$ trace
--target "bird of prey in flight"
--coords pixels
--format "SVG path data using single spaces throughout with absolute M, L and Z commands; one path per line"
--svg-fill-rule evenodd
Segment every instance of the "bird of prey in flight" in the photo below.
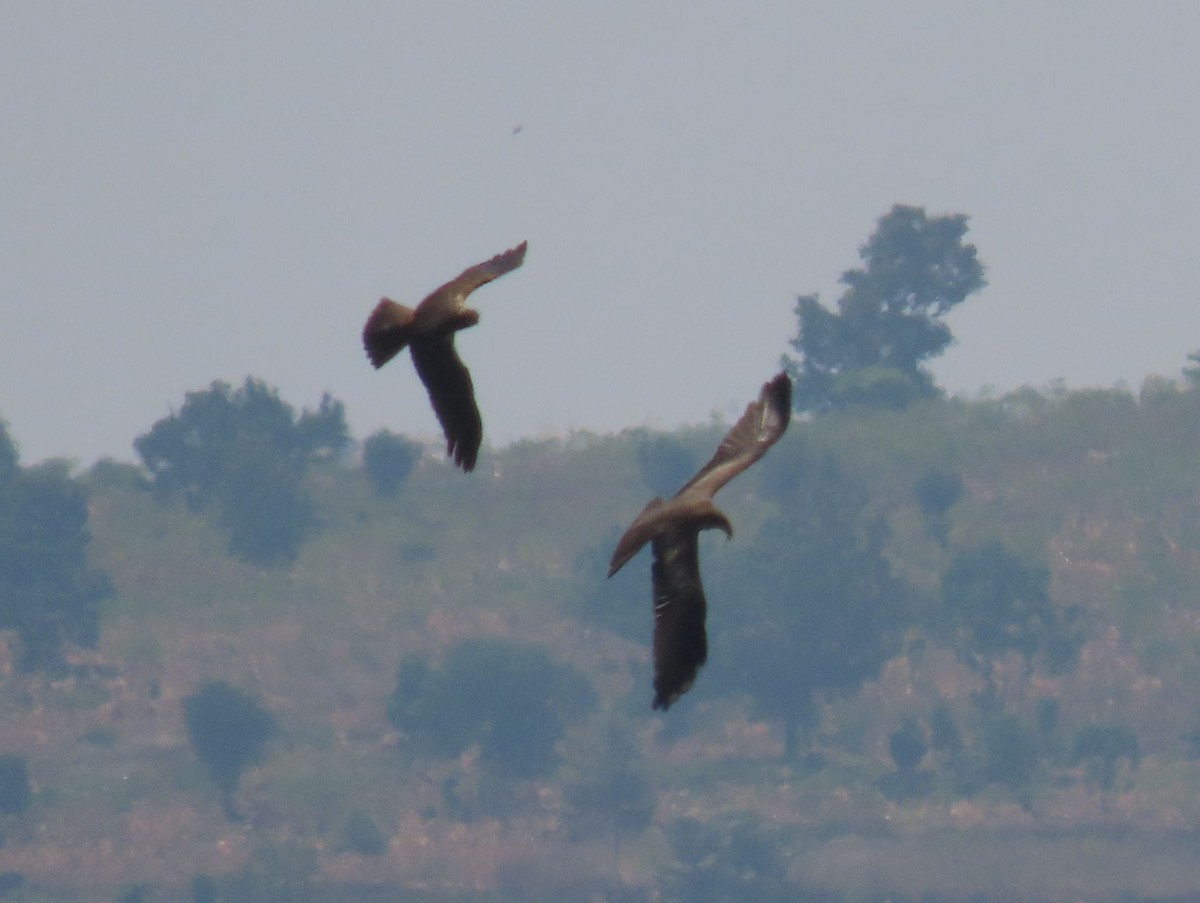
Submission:
M 654 709 L 666 710 L 690 688 L 707 657 L 706 602 L 699 572 L 698 535 L 702 529 L 719 528 L 732 538 L 732 526 L 727 516 L 714 505 L 713 496 L 720 488 L 760 458 L 783 434 L 789 422 L 791 406 L 791 383 L 786 373 L 780 373 L 762 387 L 758 400 L 748 405 L 740 420 L 728 431 L 711 460 L 670 499 L 652 498 L 618 542 L 607 574 L 611 578 L 649 541 L 653 553 L 652 576 L 654 600 Z
M 447 453 L 465 472 L 474 469 L 482 439 L 482 422 L 475 398 L 470 374 L 454 348 L 454 332 L 476 325 L 479 319 L 478 312 L 466 306 L 467 297 L 477 288 L 521 266 L 527 249 L 527 241 L 469 268 L 431 293 L 413 309 L 386 298 L 381 299 L 364 325 L 362 342 L 374 368 L 380 368 L 406 347 L 410 348 L 415 368 L 426 389 L 447 441 Z

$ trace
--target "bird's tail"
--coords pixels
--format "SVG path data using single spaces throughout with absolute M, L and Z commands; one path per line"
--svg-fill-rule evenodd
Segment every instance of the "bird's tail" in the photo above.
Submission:
M 368 318 L 364 327 L 362 338 L 364 348 L 374 368 L 381 367 L 395 356 L 407 346 L 411 337 L 410 329 L 414 314 L 413 309 L 383 297 Z

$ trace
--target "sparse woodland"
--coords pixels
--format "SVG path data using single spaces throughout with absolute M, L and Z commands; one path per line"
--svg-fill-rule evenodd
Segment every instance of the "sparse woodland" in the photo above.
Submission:
M 1118 869 L 1113 886 L 1143 898 L 1195 886 L 1195 865 L 1168 853 L 1200 824 L 1200 452 L 1200 390 L 1184 381 L 1149 380 L 1142 390 L 1026 391 L 995 399 L 925 401 L 903 412 L 851 411 L 796 423 L 758 469 L 728 489 L 723 504 L 740 525 L 734 540 L 703 540 L 713 654 L 692 692 L 666 716 L 651 716 L 648 650 L 651 618 L 646 556 L 609 582 L 602 578 L 612 538 L 645 498 L 646 442 L 703 459 L 721 427 L 697 427 L 664 438 L 637 432 L 489 449 L 486 468 L 466 480 L 429 448 L 396 492 L 379 493 L 353 453 L 313 462 L 302 480 L 313 524 L 293 563 L 253 564 L 233 556 L 221 512 L 155 496 L 140 468 L 103 461 L 72 479 L 87 498 L 87 567 L 110 581 L 94 646 L 65 640 L 61 666 L 25 670 L 17 631 L 5 631 L 0 710 L 3 726 L 0 872 L 23 876 L 25 900 L 67 892 L 45 876 L 78 875 L 78 887 L 146 887 L 170 900 L 207 875 L 228 899 L 313 899 L 397 886 L 438 899 L 596 893 L 640 899 L 792 898 L 803 889 L 861 900 L 882 889 L 911 897 L 997 891 L 987 872 L 971 885 L 952 857 L 994 856 L 996 831 L 1025 879 L 1049 899 L 1061 891 L 1061 869 L 1039 869 L 1036 850 L 1051 844 L 1094 877 L 1127 845 L 1115 836 L 1145 837 L 1165 863 L 1152 883 Z M 276 726 L 227 794 L 189 737 L 185 704 L 218 681 L 251 698 Z M 930 492 L 933 472 L 958 476 L 962 492 Z M 867 877 L 852 862 L 878 844 L 882 864 Z M 904 863 L 925 852 L 942 865 L 919 870 Z
M 0 446 L 0 896 L 20 900 L 823 900 L 1195 899 L 1200 884 L 1200 464 L 1200 382 L 1194 367 L 1177 379 L 1148 378 L 1138 390 L 1041 388 L 969 399 L 942 397 L 920 373 L 874 360 L 869 381 L 843 363 L 821 371 L 821 412 L 796 419 L 776 448 L 720 496 L 738 533 L 701 539 L 712 654 L 692 690 L 666 715 L 651 713 L 649 554 L 604 580 L 613 542 L 650 493 L 668 491 L 711 454 L 723 424 L 484 447 L 475 474 L 457 472 L 441 450 L 392 433 L 352 441 L 336 400 L 298 411 L 259 381 L 199 390 L 136 440 L 140 464 L 102 461 L 85 470 L 20 462 L 16 435 Z

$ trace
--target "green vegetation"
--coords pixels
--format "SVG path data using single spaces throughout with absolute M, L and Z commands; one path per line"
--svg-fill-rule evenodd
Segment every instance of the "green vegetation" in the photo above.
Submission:
M 420 456 L 420 446 L 415 443 L 387 430 L 381 430 L 365 439 L 362 448 L 362 467 L 378 496 L 391 497 L 397 495 Z
M 330 891 L 329 883 L 452 888 L 465 879 L 513 896 L 563 896 L 589 886 L 639 899 L 653 891 L 699 899 L 837 894 L 785 866 L 899 824 L 932 842 L 947 828 L 1170 831 L 1200 825 L 1199 635 L 1192 590 L 1200 576 L 1199 445 L 1200 389 L 1155 380 L 1142 393 L 1030 391 L 979 401 L 928 399 L 901 412 L 860 408 L 797 422 L 764 462 L 721 499 L 739 525 L 736 539 L 703 542 L 713 655 L 695 687 L 665 719 L 649 712 L 651 604 L 646 555 L 611 582 L 603 574 L 616 534 L 644 501 L 647 480 L 678 483 L 720 436 L 720 427 L 524 444 L 492 453 L 494 475 L 465 478 L 435 459 L 412 465 L 401 497 L 380 491 L 362 461 L 311 456 L 297 485 L 321 529 L 311 529 L 293 564 L 264 570 L 229 555 L 225 519 L 211 508 L 156 504 L 161 487 L 110 461 L 74 478 L 56 465 L 55 485 L 92 512 L 75 552 L 92 570 L 109 574 L 116 594 L 97 614 L 95 646 L 62 639 L 58 672 L 14 671 L 0 683 L 0 709 L 13 757 L 38 756 L 37 804 L 5 814 L 6 850 L 36 849 L 62 835 L 83 848 L 122 836 L 122 821 L 165 820 L 155 835 L 172 867 L 160 876 L 113 864 L 108 899 L 134 892 L 300 899 Z M 197 757 L 252 840 L 227 863 L 194 855 L 220 842 L 229 823 L 211 800 Z M 913 896 L 943 886 L 954 867 L 918 880 L 897 866 L 890 885 Z M 48 879 L 22 859 L 0 866 L 23 876 L 27 896 Z M 487 843 L 491 865 L 475 874 L 467 850 Z M 47 712 L 56 726 L 48 745 L 36 738 Z M 1122 888 L 1134 898 L 1152 891 L 1131 878 Z M 35 836 L 26 823 L 32 811 L 49 829 Z M 1067 835 L 1063 855 L 1086 855 Z M 26 473 L 10 455 L 9 482 Z
M 637 448 L 637 460 L 640 473 L 645 484 L 654 495 L 669 498 L 675 494 L 697 470 L 701 463 L 685 443 L 673 435 L 661 433 L 647 433 L 639 442 Z
M 27 759 L 23 756 L 10 754 L 0 755 L 0 813 L 15 814 L 23 813 L 29 806 L 31 795 L 31 790 L 28 775 Z
M 1137 737 L 1126 726 L 1093 724 L 1080 728 L 1075 736 L 1071 758 L 1072 764 L 1088 763 L 1090 777 L 1107 792 L 1115 787 L 1119 763 L 1122 758 L 1126 760 L 1131 771 L 1137 771 L 1141 756 Z
M 239 819 L 233 800 L 242 774 L 247 767 L 264 760 L 266 743 L 276 732 L 274 718 L 260 707 L 249 695 L 230 686 L 222 681 L 212 681 L 203 685 L 198 692 L 183 699 L 183 713 L 188 736 L 193 748 L 222 792 L 223 806 L 229 818 Z
M 326 393 L 316 411 L 304 410 L 297 418 L 291 406 L 262 381 L 248 377 L 241 388 L 233 390 L 225 383 L 215 381 L 208 390 L 188 392 L 180 411 L 158 421 L 133 443 L 151 477 L 153 489 L 161 499 L 182 495 L 190 510 L 198 511 L 215 504 L 229 536 L 228 551 L 245 561 L 263 564 L 291 563 L 314 526 L 311 501 L 300 487 L 309 464 L 321 455 L 338 455 L 349 442 L 343 406 Z
M 953 338 L 942 318 L 970 295 L 987 285 L 974 245 L 962 243 L 968 227 L 966 215 L 927 216 L 925 209 L 897 204 L 879 220 L 875 231 L 858 253 L 865 267 L 846 271 L 839 280 L 846 286 L 834 312 L 821 305 L 816 295 L 801 296 L 795 305 L 799 331 L 791 343 L 796 355 L 784 361 L 795 382 L 793 398 L 797 411 L 826 412 L 860 405 L 899 410 L 938 393 L 924 362 L 942 353 Z
M 78 476 L 60 461 L 23 468 L 6 432 L 0 439 L 0 895 L 35 901 L 72 898 L 267 901 L 410 899 L 813 900 L 1194 899 L 1200 884 L 1195 848 L 1200 809 L 1200 367 L 1129 390 L 1028 390 L 971 400 L 942 398 L 923 365 L 950 337 L 940 317 L 983 283 L 962 217 L 929 218 L 914 208 L 896 208 L 879 222 L 836 314 L 802 305 L 798 369 L 808 411 L 756 468 L 721 494 L 738 535 L 701 539 L 712 654 L 696 685 L 667 716 L 651 712 L 649 554 L 605 580 L 615 538 L 652 492 L 673 493 L 721 439 L 720 425 L 514 444 L 469 477 L 399 434 L 377 432 L 352 459 L 341 404 L 328 397 L 299 415 L 259 380 L 197 392 L 135 442 L 144 467 L 104 460 Z
M 553 662 L 542 645 L 506 640 L 480 639 L 465 641 L 448 650 L 440 667 L 432 668 L 421 658 L 405 660 L 399 671 L 396 688 L 386 711 L 389 719 L 418 753 L 437 758 L 457 757 L 474 746 L 478 751 L 479 761 L 489 776 L 504 779 L 528 779 L 547 775 L 556 765 L 555 745 L 563 738 L 567 726 L 585 715 L 595 704 L 595 694 L 589 682 L 573 668 Z
M 804 736 L 817 725 L 822 703 L 838 695 L 854 693 L 864 681 L 876 676 L 884 662 L 899 651 L 907 589 L 895 577 L 884 552 L 891 527 L 872 505 L 868 488 L 841 468 L 833 456 L 809 450 L 801 435 L 781 442 L 763 469 L 764 496 L 772 499 L 772 514 L 765 519 L 754 540 L 726 553 L 726 567 L 713 567 L 712 596 L 737 600 L 733 606 L 716 605 L 712 620 L 720 631 L 717 655 L 726 658 L 731 686 L 750 695 L 763 715 L 783 723 L 787 757 L 801 752 Z
M 112 591 L 107 575 L 88 566 L 86 550 L 89 541 L 87 493 L 79 481 L 72 479 L 64 462 L 54 461 L 31 467 L 19 467 L 16 448 L 0 421 L 0 630 L 13 629 L 21 645 L 16 665 L 22 670 L 61 674 L 64 669 L 63 646 L 66 642 L 93 648 L 98 640 L 100 604 Z
M 616 534 L 645 501 L 644 475 L 714 447 L 721 427 L 691 428 L 650 444 L 644 432 L 493 450 L 490 470 L 466 478 L 434 457 L 413 465 L 400 496 L 381 495 L 358 461 L 318 455 L 299 482 L 318 523 L 290 566 L 264 569 L 229 555 L 221 517 L 155 501 L 154 484 L 107 461 L 70 482 L 89 503 L 87 564 L 110 575 L 115 595 L 98 613 L 96 647 L 63 642 L 64 672 L 12 671 L 0 683 L 0 713 L 10 754 L 38 762 L 27 811 L 4 813 L 0 868 L 21 875 L 33 900 L 51 877 L 26 856 L 45 848 L 118 849 L 100 877 L 110 899 L 148 886 L 150 898 L 333 899 L 346 888 L 440 888 L 431 899 L 460 899 L 463 882 L 517 899 L 577 897 L 589 888 L 613 898 L 863 899 L 853 873 L 836 871 L 854 842 L 880 854 L 879 881 L 900 899 L 971 896 L 956 855 L 988 859 L 996 831 L 1040 831 L 1008 870 L 1031 888 L 1054 885 L 1056 870 L 1093 861 L 1098 844 L 1119 859 L 1122 832 L 1170 833 L 1200 826 L 1199 629 L 1191 587 L 1200 583 L 1200 456 L 1179 444 L 1200 438 L 1200 390 L 1158 381 L 1141 394 L 1051 391 L 969 401 L 929 399 L 901 412 L 861 408 L 798 421 L 759 466 L 721 496 L 739 532 L 702 543 L 713 653 L 696 686 L 666 718 L 649 711 L 651 608 L 648 555 L 608 582 L 603 574 Z M 1132 900 L 1192 886 L 1183 860 L 1160 862 L 1167 885 L 1144 883 L 1133 869 L 1113 887 Z M 887 857 L 902 837 L 928 844 L 929 868 L 918 876 Z M 1039 866 L 1044 851 L 1059 850 L 1068 865 Z M 147 855 L 170 864 L 148 874 Z M 212 807 L 210 775 L 225 808 Z

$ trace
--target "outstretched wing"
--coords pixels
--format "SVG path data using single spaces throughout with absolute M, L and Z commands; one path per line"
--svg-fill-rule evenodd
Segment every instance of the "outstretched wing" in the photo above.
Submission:
M 416 369 L 426 389 L 447 441 L 447 453 L 465 471 L 471 471 L 475 465 L 482 438 L 482 422 L 474 396 L 471 375 L 455 351 L 452 335 L 442 335 L 416 340 L 411 343 L 411 352 Z
M 464 298 L 479 287 L 521 266 L 524 260 L 528 243 L 524 241 L 515 247 L 499 254 L 486 261 L 467 268 L 458 276 L 446 283 L 433 294 L 438 295 L 443 294 L 447 297 Z
M 654 709 L 666 710 L 692 686 L 698 671 L 707 659 L 706 618 L 706 602 L 699 574 L 697 533 L 685 528 L 669 531 L 654 538 L 652 544 L 654 558 L 652 569 L 654 596 Z
M 649 502 L 619 540 L 613 554 L 607 576 L 611 578 L 652 538 L 655 528 L 653 516 L 656 511 L 664 506 L 664 501 L 657 497 Z
M 783 434 L 789 422 L 791 409 L 791 382 L 786 373 L 781 372 L 763 386 L 758 399 L 747 406 L 743 415 L 724 437 L 712 459 L 681 489 L 677 495 L 690 491 L 706 494 L 710 497 L 730 480 L 760 458 Z

